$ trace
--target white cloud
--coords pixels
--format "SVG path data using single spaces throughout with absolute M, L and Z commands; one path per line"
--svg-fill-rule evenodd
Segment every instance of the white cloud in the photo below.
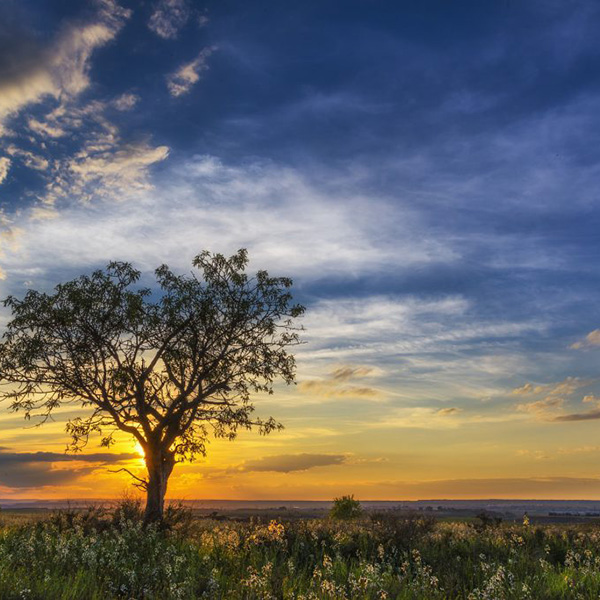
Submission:
M 5 180 L 8 174 L 10 168 L 11 162 L 10 158 L 4 157 L 0 157 L 0 184 L 2 184 Z
M 430 237 L 414 210 L 361 192 L 352 173 L 334 179 L 323 173 L 303 172 L 271 163 L 252 163 L 229 167 L 213 157 L 200 156 L 192 160 L 166 166 L 160 177 L 152 176 L 152 166 L 164 158 L 166 150 L 144 143 L 122 150 L 117 131 L 108 128 L 89 141 L 86 150 L 61 167 L 49 193 L 56 193 L 58 212 L 50 202 L 20 216 L 17 224 L 23 231 L 19 250 L 8 252 L 2 261 L 8 277 L 0 293 L 17 292 L 34 277 L 38 289 L 117 259 L 131 261 L 146 272 L 165 262 L 177 270 L 189 270 L 191 258 L 203 248 L 230 254 L 240 247 L 249 248 L 252 268 L 265 268 L 274 274 L 294 276 L 298 294 L 309 288 L 310 307 L 305 320 L 307 345 L 298 348 L 299 380 L 310 377 L 337 378 L 341 388 L 323 390 L 340 401 L 381 398 L 389 402 L 434 403 L 437 411 L 441 394 L 455 406 L 456 397 L 476 399 L 498 393 L 491 380 L 512 375 L 517 367 L 523 368 L 528 359 L 498 344 L 496 339 L 510 340 L 544 327 L 538 322 L 483 322 L 473 318 L 473 304 L 458 294 L 439 298 L 386 294 L 329 299 L 313 297 L 320 282 L 350 281 L 369 276 L 401 275 L 424 267 L 451 265 L 460 258 L 438 238 Z M 352 373 L 339 368 L 350 363 L 361 368 L 353 374 L 378 377 L 376 390 L 369 384 L 347 385 L 342 378 Z M 285 393 L 289 406 L 307 402 L 298 388 Z M 458 417 L 443 410 L 432 417 L 448 428 Z M 135 202 L 115 202 L 122 194 L 129 195 L 135 186 Z M 412 413 L 397 415 L 404 422 Z M 478 348 L 477 357 L 468 351 Z M 487 347 L 482 338 L 492 339 Z
M 576 342 L 571 345 L 570 348 L 575 349 L 590 348 L 588 347 L 600 346 L 600 329 L 595 329 L 586 335 L 584 339 Z
M 307 397 L 309 402 L 316 402 L 320 403 L 325 400 L 332 399 L 372 400 L 377 401 L 381 400 L 381 393 L 376 389 L 363 383 L 357 385 L 356 380 L 377 376 L 381 371 L 372 367 L 351 365 L 343 365 L 336 368 L 324 378 L 303 380 L 299 382 L 298 390 Z
M 40 121 L 34 118 L 30 118 L 27 123 L 30 130 L 39 135 L 43 137 L 47 137 L 56 138 L 62 137 L 66 135 L 66 131 L 60 127 L 52 124 L 48 121 Z
M 136 196 L 141 192 L 151 188 L 148 171 L 150 166 L 165 159 L 170 151 L 166 146 L 153 146 L 146 142 L 127 144 L 119 144 L 112 140 L 112 145 L 105 146 L 101 140 L 95 139 L 67 162 L 65 172 L 65 186 L 61 190 L 63 197 L 71 197 L 84 202 L 101 197 L 110 199 L 123 200 Z
M 7 265 L 16 274 L 29 265 L 45 269 L 75 266 L 88 268 L 114 258 L 129 259 L 151 269 L 164 261 L 177 268 L 189 269 L 189 261 L 202 247 L 229 253 L 240 247 L 248 247 L 255 265 L 308 280 L 326 277 L 350 277 L 399 268 L 397 256 L 402 255 L 402 268 L 455 260 L 454 254 L 437 241 L 423 236 L 415 215 L 408 210 L 395 216 L 386 202 L 373 197 L 364 197 L 344 185 L 336 192 L 310 181 L 298 171 L 268 163 L 229 167 L 210 157 L 200 157 L 171 167 L 151 190 L 150 167 L 166 157 L 167 148 L 153 146 L 146 142 L 124 146 L 112 128 L 93 138 L 79 154 L 60 167 L 47 192 L 46 208 L 61 200 L 61 211 L 58 218 L 28 223 L 23 213 L 18 224 L 25 229 L 23 254 L 14 254 Z M 467 305 L 463 299 L 455 298 L 424 305 L 418 310 L 439 309 L 449 312 L 463 311 Z M 387 307 L 367 306 L 368 317 L 385 327 L 384 314 L 376 315 Z M 124 195 L 130 195 L 136 190 L 136 203 L 113 203 Z M 81 201 L 95 199 L 95 206 L 81 206 Z
M 551 397 L 562 396 L 567 396 L 572 394 L 580 388 L 589 386 L 593 382 L 576 377 L 566 377 L 563 381 L 539 385 L 534 385 L 531 383 L 527 383 L 520 387 L 513 389 L 511 393 L 514 395 L 525 395 L 523 396 L 545 394 Z
M 559 397 L 553 397 L 549 396 L 549 397 L 533 402 L 520 404 L 516 407 L 518 411 L 528 413 L 539 419 L 546 420 L 552 420 L 558 415 L 562 413 L 564 403 L 564 399 Z
M 12 144 L 6 148 L 7 153 L 14 158 L 21 160 L 24 165 L 31 169 L 44 172 L 48 170 L 49 166 L 49 161 L 43 157 L 28 150 L 24 150 Z
M 113 101 L 113 106 L 118 110 L 123 111 L 127 111 L 133 109 L 140 99 L 138 95 L 131 93 L 124 93 Z
M 124 9 L 112 0 L 97 1 L 98 9 L 95 20 L 83 24 L 79 23 L 67 27 L 45 50 L 41 51 L 35 60 L 26 60 L 19 64 L 17 56 L 15 74 L 10 77 L 0 80 L 0 134 L 6 131 L 6 120 L 27 105 L 38 102 L 49 96 L 58 99 L 79 95 L 89 84 L 89 60 L 94 50 L 104 45 L 115 37 L 130 14 L 129 10 Z M 44 124 L 40 124 L 40 133 Z
M 190 14 L 190 9 L 186 0 L 159 0 L 156 4 L 153 12 L 148 23 L 148 27 L 159 36 L 165 39 L 175 39 L 181 28 L 185 25 L 189 18 Z
M 200 80 L 201 73 L 209 69 L 207 62 L 208 59 L 216 49 L 216 47 L 208 47 L 203 49 L 195 59 L 183 65 L 167 77 L 167 86 L 172 96 L 179 96 L 189 92 L 194 85 Z

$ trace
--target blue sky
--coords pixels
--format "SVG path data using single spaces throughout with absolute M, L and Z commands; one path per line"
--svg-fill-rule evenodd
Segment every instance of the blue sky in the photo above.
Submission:
M 306 342 L 298 354 L 298 387 L 264 403 L 288 428 L 278 442 L 247 439 L 252 464 L 307 464 L 293 472 L 265 493 L 275 497 L 358 491 L 371 497 L 405 497 L 428 493 L 501 495 L 503 488 L 548 497 L 598 495 L 596 432 L 600 409 L 597 375 L 600 311 L 598 303 L 600 111 L 600 5 L 592 1 L 392 2 L 373 0 L 293 3 L 171 0 L 139 2 L 6 0 L 0 7 L 0 110 L 1 294 L 23 294 L 29 287 L 45 289 L 114 259 L 131 260 L 147 273 L 163 261 L 183 271 L 202 248 L 228 253 L 247 246 L 254 266 L 294 277 L 297 298 L 308 306 Z M 218 477 L 201 464 L 185 474 L 178 490 L 217 481 L 229 496 L 257 495 L 259 484 L 228 488 L 228 474 L 252 473 L 230 450 L 215 446 Z M 57 428 L 36 438 L 47 450 L 64 441 Z M 10 448 L 20 450 L 15 422 L 7 418 L 4 429 L 15 432 Z

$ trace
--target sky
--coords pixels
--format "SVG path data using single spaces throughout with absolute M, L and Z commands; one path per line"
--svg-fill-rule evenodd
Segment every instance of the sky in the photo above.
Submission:
M 600 498 L 600 309 L 599 298 L 600 152 L 600 4 L 592 0 L 468 1 L 342 0 L 292 2 L 224 0 L 4 0 L 0 5 L 0 294 L 22 296 L 29 289 L 43 290 L 116 260 L 132 261 L 151 285 L 153 269 L 164 262 L 184 274 L 201 249 L 230 254 L 247 247 L 253 269 L 293 277 L 295 299 L 306 306 L 304 344 L 297 349 L 297 386 L 278 386 L 273 396 L 256 399 L 257 414 L 281 420 L 286 429 L 266 437 L 244 433 L 235 442 L 211 441 L 206 459 L 177 466 L 168 488 L 173 498 L 272 499 L 328 499 L 351 492 L 361 499 L 475 498 Z M 142 474 L 143 461 L 133 442 L 124 438 L 108 453 L 93 439 L 82 456 L 65 455 L 65 420 L 79 413 L 76 406 L 57 414 L 55 421 L 38 428 L 0 406 L 0 496 L 7 498 L 107 498 L 122 495 L 129 485 L 123 466 Z M 0 328 L 11 317 L 0 309 Z

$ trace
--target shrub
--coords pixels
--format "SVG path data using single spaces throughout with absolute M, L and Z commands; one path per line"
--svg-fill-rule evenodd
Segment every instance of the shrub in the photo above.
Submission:
M 344 520 L 355 519 L 361 516 L 363 512 L 360 502 L 354 498 L 354 495 L 348 495 L 337 498 L 334 498 L 332 507 L 329 514 L 331 518 Z

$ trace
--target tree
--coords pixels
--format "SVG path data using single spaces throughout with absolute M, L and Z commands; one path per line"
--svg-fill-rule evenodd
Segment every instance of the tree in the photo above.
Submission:
M 353 495 L 345 495 L 345 496 L 334 498 L 333 503 L 329 514 L 332 519 L 347 520 L 358 518 L 362 515 L 362 507 L 359 500 L 355 499 Z
M 101 434 L 101 445 L 110 447 L 118 430 L 133 436 L 144 450 L 147 477 L 142 478 L 127 471 L 147 493 L 145 517 L 148 523 L 162 519 L 167 483 L 176 462 L 205 455 L 209 434 L 234 440 L 239 429 L 257 428 L 262 435 L 282 427 L 271 417 L 267 419 L 254 418 L 251 393 L 273 393 L 274 381 L 294 382 L 296 361 L 287 349 L 300 343 L 297 319 L 304 313 L 304 306 L 292 305 L 291 278 L 270 276 L 263 269 L 250 278 L 246 273 L 247 251 L 242 249 L 229 258 L 204 251 L 192 261 L 197 270 L 189 275 L 175 275 L 165 264 L 154 271 L 160 292 L 135 288 L 141 274 L 126 262 L 112 262 L 105 268 L 57 286 L 51 294 L 30 290 L 21 301 L 10 295 L 3 304 L 13 311 L 0 345 L 0 399 L 10 400 L 12 411 L 24 411 L 25 417 L 38 416 L 43 423 L 64 403 L 77 403 L 86 410 L 67 424 L 73 452 L 85 447 L 91 434 Z

